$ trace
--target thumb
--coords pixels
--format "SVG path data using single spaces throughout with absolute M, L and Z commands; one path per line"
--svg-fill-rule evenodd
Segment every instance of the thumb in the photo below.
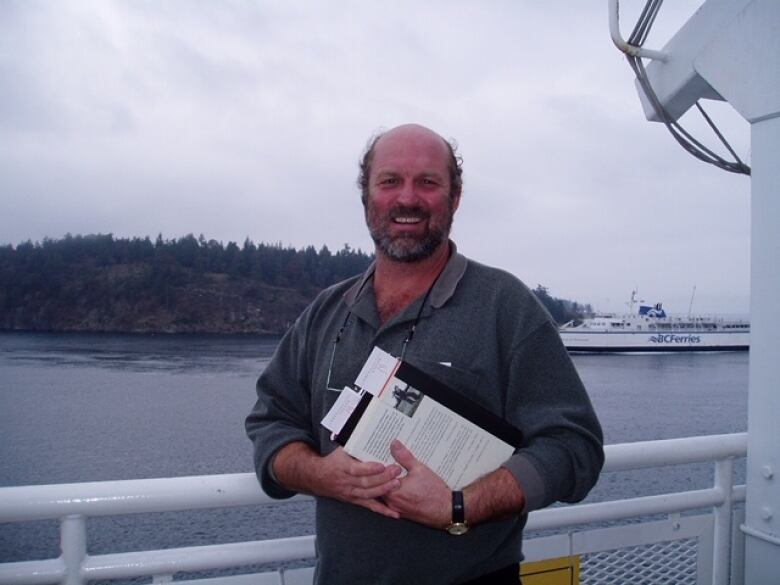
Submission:
M 406 448 L 400 440 L 396 439 L 391 442 L 390 448 L 391 454 L 397 463 L 406 469 L 409 470 L 416 465 L 418 461 L 409 449 Z

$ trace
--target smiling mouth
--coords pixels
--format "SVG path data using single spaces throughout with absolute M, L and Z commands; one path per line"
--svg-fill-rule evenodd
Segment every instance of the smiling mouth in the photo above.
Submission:
M 390 219 L 394 224 L 401 225 L 415 225 L 424 222 L 429 218 L 429 214 L 423 209 L 416 207 L 407 208 L 400 206 L 391 210 L 390 215 Z

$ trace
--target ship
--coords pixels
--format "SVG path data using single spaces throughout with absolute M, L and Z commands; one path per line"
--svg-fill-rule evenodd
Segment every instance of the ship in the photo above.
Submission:
M 628 304 L 629 310 L 624 314 L 603 314 L 588 318 L 579 322 L 571 321 L 561 326 L 559 330 L 562 341 L 569 352 L 577 353 L 669 352 L 744 351 L 749 350 L 750 324 L 748 319 L 689 315 L 684 316 L 668 315 L 660 302 L 649 306 L 637 299 L 637 291 L 633 290 Z

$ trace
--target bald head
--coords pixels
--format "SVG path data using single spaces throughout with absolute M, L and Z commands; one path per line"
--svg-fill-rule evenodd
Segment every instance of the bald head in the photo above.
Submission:
M 456 151 L 456 146 L 426 127 L 416 124 L 405 124 L 396 127 L 386 132 L 378 134 L 371 139 L 359 164 L 360 168 L 358 179 L 358 184 L 361 190 L 361 197 L 365 207 L 368 197 L 372 166 L 377 150 L 387 151 L 391 152 L 396 149 L 403 148 L 410 143 L 427 144 L 432 151 L 441 148 L 447 162 L 450 184 L 450 198 L 455 201 L 460 197 L 462 190 L 462 161 Z

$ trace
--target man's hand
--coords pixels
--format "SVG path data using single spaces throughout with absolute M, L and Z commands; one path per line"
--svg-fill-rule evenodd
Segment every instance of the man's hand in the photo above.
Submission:
M 386 466 L 378 462 L 361 462 L 348 454 L 340 447 L 321 459 L 318 470 L 319 484 L 323 491 L 319 494 L 361 506 L 386 516 L 397 519 L 400 515 L 378 499 L 386 496 L 401 487 L 398 478 L 402 471 L 398 465 Z
M 390 518 L 400 518 L 399 513 L 386 505 L 379 499 L 400 488 L 398 477 L 403 470 L 397 465 L 386 466 L 378 462 L 361 462 L 350 456 L 340 447 L 323 457 L 316 453 L 311 447 L 304 443 L 291 443 L 279 450 L 273 461 L 273 469 L 277 479 L 281 484 L 289 489 L 319 496 L 328 497 L 361 506 Z
M 401 518 L 408 519 L 433 528 L 444 529 L 452 519 L 452 492 L 445 482 L 429 468 L 417 460 L 411 452 L 398 440 L 394 440 L 391 444 L 391 453 L 395 460 L 409 472 L 401 481 L 399 488 L 384 495 L 384 500 L 389 508 L 398 513 Z
M 429 468 L 417 460 L 411 452 L 399 441 L 395 440 L 391 445 L 391 453 L 399 465 L 408 470 L 408 475 L 400 480 L 401 487 L 389 493 L 383 498 L 389 508 L 399 513 L 401 518 L 405 518 L 433 528 L 444 528 L 452 521 L 452 492 L 445 482 Z M 506 468 L 501 467 L 484 476 L 463 489 L 465 502 L 466 520 L 472 525 L 510 517 L 522 513 L 526 503 L 525 493 L 522 488 Z
M 279 450 L 273 460 L 273 471 L 278 483 L 291 490 L 336 499 L 363 507 L 390 518 L 404 518 L 437 529 L 444 529 L 452 519 L 452 492 L 443 480 L 421 462 L 399 441 L 395 440 L 391 445 L 391 453 L 399 465 L 386 466 L 377 462 L 360 462 L 349 455 L 340 447 L 323 458 L 307 444 L 300 442 L 290 443 Z M 466 519 L 471 525 L 520 514 L 525 506 L 525 493 L 507 469 L 499 468 L 464 488 Z M 399 481 L 403 466 L 409 473 Z

